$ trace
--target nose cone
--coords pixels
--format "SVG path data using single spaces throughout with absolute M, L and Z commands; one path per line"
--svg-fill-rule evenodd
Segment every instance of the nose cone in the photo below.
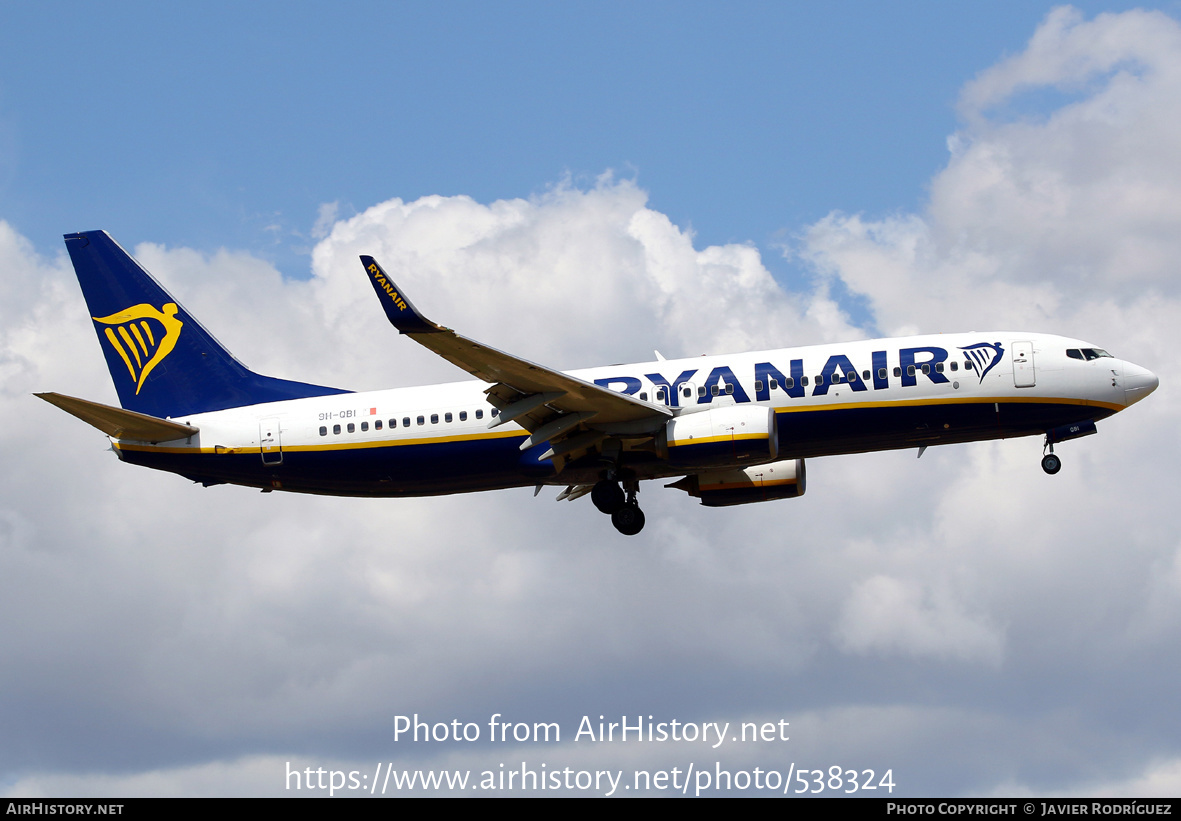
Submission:
M 1125 394 L 1125 403 L 1129 406 L 1139 401 L 1154 391 L 1159 386 L 1159 380 L 1157 376 L 1147 369 L 1129 362 L 1123 362 L 1123 383 Z

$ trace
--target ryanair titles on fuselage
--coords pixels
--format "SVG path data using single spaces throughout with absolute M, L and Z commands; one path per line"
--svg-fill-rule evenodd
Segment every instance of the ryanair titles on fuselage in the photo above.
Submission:
M 768 361 L 754 363 L 754 401 L 769 401 L 772 389 L 778 388 L 792 398 L 827 395 L 831 387 L 842 386 L 856 393 L 889 388 L 891 377 L 902 387 L 915 387 L 921 375 L 935 384 L 948 384 L 956 375 L 949 376 L 945 365 L 949 360 L 949 350 L 932 344 L 898 349 L 896 372 L 892 374 L 887 350 L 871 351 L 868 377 L 856 367 L 848 355 L 840 353 L 830 355 L 818 373 L 805 371 L 803 359 L 789 359 L 787 371 Z M 674 407 L 684 404 L 708 404 L 717 396 L 728 395 L 737 403 L 753 401 L 729 365 L 712 367 L 703 377 L 704 368 L 684 370 L 670 382 L 666 376 L 658 372 L 643 374 L 658 389 L 663 388 L 667 403 Z M 976 377 L 980 383 L 1005 355 L 1001 342 L 980 342 L 956 348 L 963 356 L 962 378 Z M 621 375 L 594 379 L 595 384 L 630 395 L 638 393 L 644 385 L 636 376 Z M 697 387 L 688 397 L 683 395 L 682 386 Z M 957 370 L 961 362 L 956 358 Z

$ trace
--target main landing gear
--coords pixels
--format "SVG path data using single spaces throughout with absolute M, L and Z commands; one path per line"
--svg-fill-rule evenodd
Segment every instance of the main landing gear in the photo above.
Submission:
M 629 536 L 638 534 L 644 528 L 645 518 L 636 500 L 638 489 L 638 481 L 632 476 L 623 479 L 623 487 L 613 478 L 605 478 L 596 483 L 591 492 L 592 502 L 600 511 L 611 516 L 613 526 L 621 533 Z

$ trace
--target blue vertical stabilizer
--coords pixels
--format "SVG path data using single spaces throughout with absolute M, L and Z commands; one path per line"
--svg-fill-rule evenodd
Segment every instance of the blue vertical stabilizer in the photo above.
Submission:
M 195 319 L 104 231 L 92 231 L 65 235 L 65 241 L 123 409 L 163 418 L 291 399 L 345 393 L 349 391 L 268 377 L 252 372 L 235 359 Z

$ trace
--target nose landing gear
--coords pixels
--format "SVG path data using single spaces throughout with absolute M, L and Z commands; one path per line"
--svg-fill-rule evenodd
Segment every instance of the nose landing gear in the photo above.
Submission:
M 638 482 L 634 476 L 623 477 L 623 488 L 613 477 L 609 476 L 597 482 L 591 492 L 592 503 L 602 512 L 610 515 L 614 527 L 621 533 L 629 536 L 638 534 L 644 527 L 645 517 L 636 500 L 638 489 Z
M 1044 471 L 1048 474 L 1052 475 L 1057 473 L 1061 468 L 1061 461 L 1059 457 L 1052 453 L 1048 453 L 1043 458 L 1041 464 Z
M 1050 439 L 1050 437 L 1047 433 L 1044 449 L 1044 455 L 1041 462 L 1042 469 L 1049 475 L 1053 475 L 1060 471 L 1062 464 L 1060 459 L 1053 451 L 1053 443 Z
M 1043 451 L 1042 468 L 1047 474 L 1054 475 L 1061 469 L 1061 459 L 1054 454 L 1054 444 L 1065 441 L 1098 433 L 1094 420 L 1086 420 L 1063 425 L 1046 431 Z

